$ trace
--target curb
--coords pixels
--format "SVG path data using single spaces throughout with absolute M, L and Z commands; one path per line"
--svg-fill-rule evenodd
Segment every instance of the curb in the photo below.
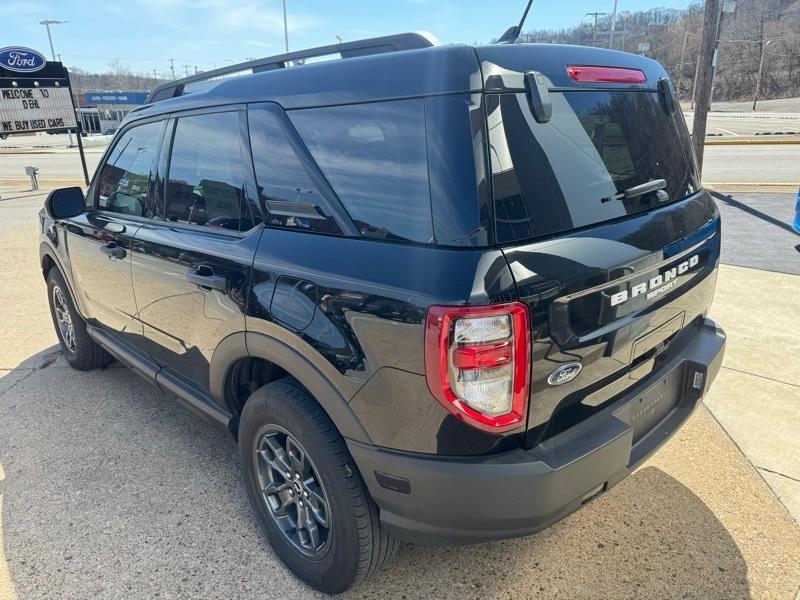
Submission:
M 76 185 L 81 187 L 85 187 L 85 182 L 83 178 L 66 178 L 62 179 L 39 179 L 38 181 L 41 193 L 55 187 L 64 187 Z M 0 179 L 0 186 L 23 186 L 29 192 L 30 182 L 30 178 Z
M 768 139 L 724 139 L 713 138 L 709 139 L 706 139 L 704 144 L 705 146 L 714 145 L 800 145 L 800 138 L 784 139 L 776 139 L 772 138 Z
M 736 183 L 732 182 L 728 183 L 711 183 L 703 182 L 703 188 L 722 193 L 759 193 L 788 194 L 795 195 L 800 187 L 800 183 Z

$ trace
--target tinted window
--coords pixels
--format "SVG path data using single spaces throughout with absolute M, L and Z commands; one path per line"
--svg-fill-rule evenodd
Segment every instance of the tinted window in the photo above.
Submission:
M 153 205 L 150 189 L 151 177 L 154 172 L 164 126 L 164 122 L 153 122 L 132 128 L 122 135 L 111 152 L 107 161 L 102 168 L 97 188 L 98 192 L 97 204 L 100 209 L 129 215 L 151 217 L 159 213 Z
M 297 155 L 290 142 L 284 119 L 267 109 L 252 109 L 248 114 L 251 144 L 259 194 L 268 212 L 269 225 L 304 229 L 318 232 L 338 234 L 340 230 L 334 219 L 324 211 L 325 201 Z
M 289 116 L 321 169 L 363 235 L 428 243 L 433 242 L 425 131 L 424 101 L 408 100 L 291 111 Z
M 680 113 L 669 115 L 662 108 L 657 94 L 640 92 L 569 92 L 552 94 L 553 112 L 550 122 L 542 124 L 534 122 L 525 94 L 507 94 L 489 97 L 488 113 L 497 238 L 499 242 L 521 240 L 593 224 L 649 209 L 666 202 L 683 198 L 698 189 L 688 135 Z M 624 198 L 623 192 L 655 180 L 664 180 L 664 188 Z
M 246 174 L 239 136 L 239 114 L 235 112 L 224 112 L 179 118 L 176 125 L 170 161 L 166 197 L 166 219 L 172 221 L 235 230 L 247 230 L 253 225 L 245 205 L 244 216 L 242 211 L 245 200 Z

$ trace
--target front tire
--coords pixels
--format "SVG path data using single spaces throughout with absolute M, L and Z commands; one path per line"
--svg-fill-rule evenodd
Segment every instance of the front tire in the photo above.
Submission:
M 49 272 L 47 278 L 47 285 L 50 310 L 56 332 L 64 355 L 68 363 L 74 368 L 81 370 L 89 370 L 106 366 L 114 359 L 88 336 L 86 323 L 77 311 L 64 278 L 57 268 L 52 268 Z
M 310 395 L 293 378 L 285 378 L 266 385 L 254 392 L 247 401 L 240 421 L 239 438 L 240 458 L 248 494 L 261 525 L 273 548 L 290 570 L 310 586 L 330 594 L 340 593 L 357 584 L 384 565 L 394 553 L 397 543 L 380 523 L 377 510 L 341 436 L 328 416 Z

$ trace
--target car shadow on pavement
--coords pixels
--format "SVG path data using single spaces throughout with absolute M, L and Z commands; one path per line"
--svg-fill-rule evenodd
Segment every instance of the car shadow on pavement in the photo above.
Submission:
M 281 563 L 260 534 L 239 476 L 236 444 L 228 434 L 216 430 L 119 365 L 87 373 L 72 370 L 50 349 L 25 361 L 18 369 L 25 370 L 0 395 L 0 470 L 1 474 L 0 562 L 4 562 L 10 583 L 5 591 L 0 569 L 0 597 L 11 599 L 113 597 L 291 598 L 320 596 L 296 580 Z M 645 466 L 612 490 L 562 522 L 532 537 L 464 547 L 430 547 L 404 545 L 386 569 L 346 595 L 350 598 L 624 598 L 749 598 L 746 564 L 733 539 L 704 503 L 685 486 L 658 468 Z

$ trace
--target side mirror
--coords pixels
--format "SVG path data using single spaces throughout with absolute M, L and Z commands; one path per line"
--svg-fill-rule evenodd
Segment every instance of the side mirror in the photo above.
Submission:
M 81 214 L 85 211 L 85 203 L 83 191 L 80 187 L 76 187 L 59 188 L 50 192 L 45 202 L 45 209 L 48 215 L 52 219 L 64 219 L 74 217 Z

